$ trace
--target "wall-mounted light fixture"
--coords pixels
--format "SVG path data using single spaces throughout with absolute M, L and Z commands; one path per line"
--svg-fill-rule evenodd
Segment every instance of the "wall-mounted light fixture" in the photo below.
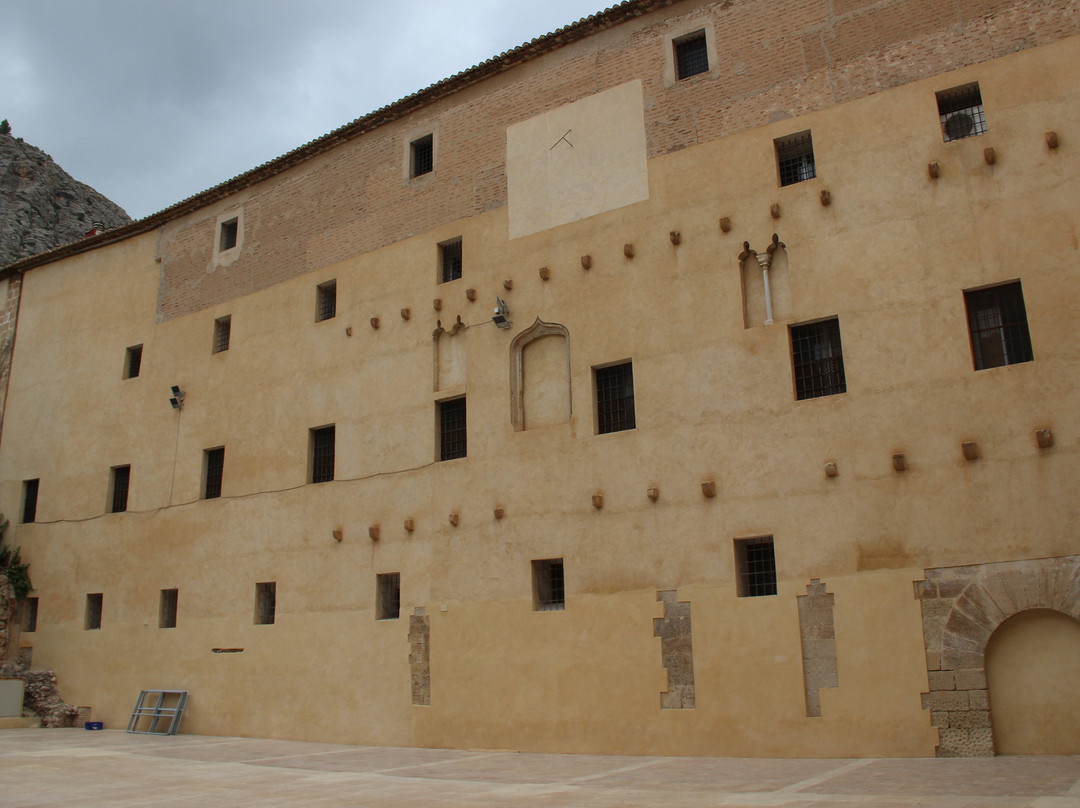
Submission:
M 494 309 L 492 320 L 496 324 L 498 328 L 503 329 L 509 328 L 513 323 L 509 318 L 509 309 L 506 303 L 501 298 L 497 296 L 497 305 Z
M 185 394 L 178 386 L 174 385 L 171 388 L 172 396 L 169 401 L 173 409 L 178 410 L 182 409 L 184 401 Z

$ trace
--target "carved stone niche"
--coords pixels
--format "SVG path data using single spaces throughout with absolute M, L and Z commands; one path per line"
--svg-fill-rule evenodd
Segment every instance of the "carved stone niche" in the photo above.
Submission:
M 528 428 L 568 422 L 572 414 L 572 403 L 570 373 L 570 355 L 568 330 L 563 325 L 543 322 L 538 317 L 534 324 L 515 337 L 510 346 L 510 371 L 511 421 L 515 431 L 522 431 Z M 529 346 L 546 338 L 552 340 L 539 351 L 540 345 Z

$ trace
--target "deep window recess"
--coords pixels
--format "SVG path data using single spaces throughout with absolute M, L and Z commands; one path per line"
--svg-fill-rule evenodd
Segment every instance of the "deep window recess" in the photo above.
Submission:
M 377 620 L 398 619 L 400 614 L 400 573 L 377 574 Z
M 737 578 L 737 593 L 739 597 L 751 597 L 777 595 L 777 581 L 773 537 L 762 538 L 735 540 L 735 547 Z
M 333 319 L 336 315 L 336 279 L 321 284 L 317 286 L 317 306 L 316 321 L 322 321 Z
M 36 521 L 36 512 L 39 488 L 39 479 L 32 479 L 23 481 L 23 496 L 22 523 L 32 523 Z
M 255 618 L 254 623 L 258 625 L 265 625 L 274 624 L 276 613 L 276 582 L 261 582 L 256 584 Z
M 159 628 L 175 628 L 177 619 L 178 590 L 174 588 L 172 589 L 163 589 L 160 592 L 159 611 Z
M 462 240 L 459 238 L 439 245 L 440 265 L 440 282 L 444 283 L 462 278 L 463 263 L 462 256 Z
M 634 429 L 636 425 L 632 363 L 626 362 L 616 365 L 595 369 L 596 398 L 597 402 L 597 425 L 599 434 Z
M 111 472 L 111 497 L 110 510 L 114 513 L 127 511 L 130 480 L 130 465 L 112 467 Z
M 781 186 L 787 186 L 816 177 L 816 167 L 810 130 L 775 140 L 774 144 L 776 152 Z
M 677 77 L 680 80 L 702 73 L 708 72 L 709 68 L 707 43 L 704 29 L 677 40 L 673 42 Z
M 234 218 L 221 224 L 220 228 L 219 245 L 219 252 L 223 252 L 235 247 L 237 243 L 238 229 L 238 219 Z
M 562 558 L 532 560 L 534 611 L 545 611 L 564 610 L 565 604 L 564 571 Z
M 335 425 L 330 425 L 325 427 L 310 430 L 311 471 L 310 482 L 315 483 L 320 483 L 334 480 L 335 466 Z
M 84 630 L 97 630 L 101 628 L 102 615 L 103 593 L 92 593 L 86 595 L 86 600 L 84 622 Z
M 410 147 L 411 155 L 411 177 L 417 177 L 432 172 L 434 167 L 433 135 L 429 134 L 412 142 Z
M 203 496 L 206 500 L 220 497 L 222 489 L 224 456 L 225 452 L 224 447 L 219 447 L 212 449 L 204 450 L 204 479 Z
M 971 339 L 974 367 L 978 370 L 1033 361 L 1033 354 L 1021 284 L 1018 280 L 1007 284 L 984 289 L 964 292 Z
M 123 379 L 134 378 L 140 375 L 143 346 L 141 344 L 135 346 L 127 347 L 125 355 L 125 362 Z
M 25 599 L 23 631 L 29 633 L 36 631 L 36 627 L 38 616 L 38 604 L 39 602 L 37 597 L 29 597 Z
M 229 350 L 230 345 L 231 327 L 231 314 L 214 320 L 214 333 L 213 352 L 217 353 Z
M 846 381 L 838 320 L 834 319 L 790 327 L 796 394 L 796 399 L 801 400 L 838 394 L 846 392 Z
M 467 457 L 466 401 L 465 397 L 438 402 L 440 450 L 439 459 L 443 461 Z
M 944 141 L 949 142 L 986 133 L 987 129 L 985 114 L 979 86 L 977 82 L 936 93 L 939 116 Z

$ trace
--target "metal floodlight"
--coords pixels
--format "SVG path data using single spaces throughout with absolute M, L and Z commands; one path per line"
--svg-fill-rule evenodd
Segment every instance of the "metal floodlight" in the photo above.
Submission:
M 173 409 L 178 410 L 182 409 L 184 401 L 184 393 L 178 386 L 174 385 L 171 387 L 172 397 L 168 400 Z
M 509 318 L 509 309 L 506 303 L 501 298 L 497 296 L 497 305 L 494 309 L 494 313 L 492 319 L 499 329 L 509 328 L 513 323 Z

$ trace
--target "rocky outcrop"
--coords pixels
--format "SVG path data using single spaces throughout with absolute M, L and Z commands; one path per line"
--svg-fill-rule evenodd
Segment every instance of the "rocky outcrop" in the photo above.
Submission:
M 124 210 L 92 188 L 72 178 L 43 151 L 7 134 L 0 134 L 0 267 L 20 259 L 85 237 L 97 221 L 109 229 L 132 221 Z

